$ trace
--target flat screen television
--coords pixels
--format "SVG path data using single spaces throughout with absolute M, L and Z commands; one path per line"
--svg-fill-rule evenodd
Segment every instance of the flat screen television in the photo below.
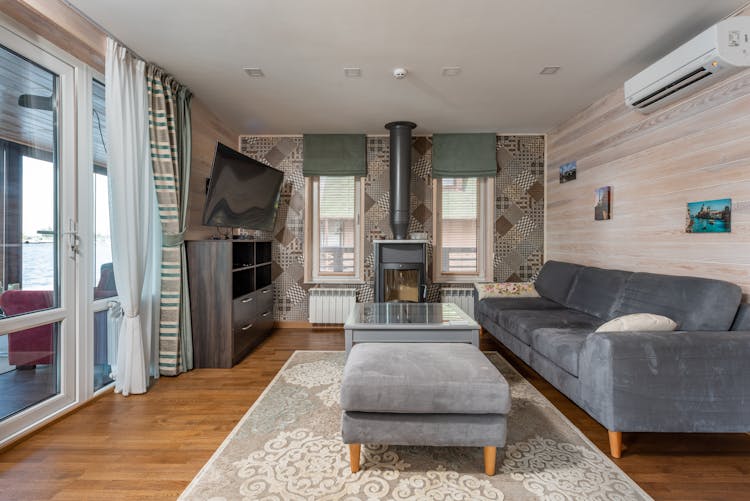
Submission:
M 283 173 L 228 147 L 221 143 L 217 143 L 213 165 L 203 215 L 203 224 L 209 226 L 230 227 L 269 231 L 273 230 L 278 208 L 283 177 Z

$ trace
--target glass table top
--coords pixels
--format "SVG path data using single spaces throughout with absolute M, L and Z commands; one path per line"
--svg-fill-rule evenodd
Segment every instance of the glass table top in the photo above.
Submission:
M 452 327 L 459 328 L 478 328 L 478 324 L 455 304 L 449 303 L 356 303 L 344 327 L 351 328 L 359 326 L 399 326 L 399 328 L 448 328 Z

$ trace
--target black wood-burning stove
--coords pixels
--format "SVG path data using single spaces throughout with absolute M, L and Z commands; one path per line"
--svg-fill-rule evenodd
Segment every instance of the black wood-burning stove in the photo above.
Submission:
M 426 274 L 427 241 L 413 240 L 375 240 L 374 244 L 375 270 L 375 296 L 376 302 L 424 302 L 426 298 L 427 287 Z

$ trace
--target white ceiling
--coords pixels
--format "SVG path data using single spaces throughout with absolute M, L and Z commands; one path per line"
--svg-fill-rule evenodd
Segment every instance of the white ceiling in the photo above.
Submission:
M 174 74 L 227 123 L 241 133 L 280 134 L 342 132 L 384 133 L 385 122 L 406 119 L 418 123 L 417 133 L 488 131 L 511 132 L 545 132 L 618 86 L 647 65 L 744 4 L 746 0 L 379 0 L 369 2 L 350 0 L 127 0 L 71 0 L 72 4 L 139 53 Z M 244 72 L 243 67 L 262 67 L 266 77 L 252 80 Z M 440 75 L 443 66 L 462 66 L 461 75 L 449 78 Z M 362 78 L 345 79 L 343 67 L 362 67 Z M 407 67 L 410 76 L 396 81 L 391 74 L 395 67 Z M 539 75 L 542 66 L 562 66 L 555 76 Z

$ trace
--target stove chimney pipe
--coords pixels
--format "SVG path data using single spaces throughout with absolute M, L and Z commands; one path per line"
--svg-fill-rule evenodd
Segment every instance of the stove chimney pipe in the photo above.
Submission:
M 407 238 L 410 216 L 410 196 L 411 150 L 411 131 L 416 127 L 415 123 L 404 121 L 387 123 L 384 127 L 390 131 L 390 197 L 391 225 L 394 239 L 402 240 Z

